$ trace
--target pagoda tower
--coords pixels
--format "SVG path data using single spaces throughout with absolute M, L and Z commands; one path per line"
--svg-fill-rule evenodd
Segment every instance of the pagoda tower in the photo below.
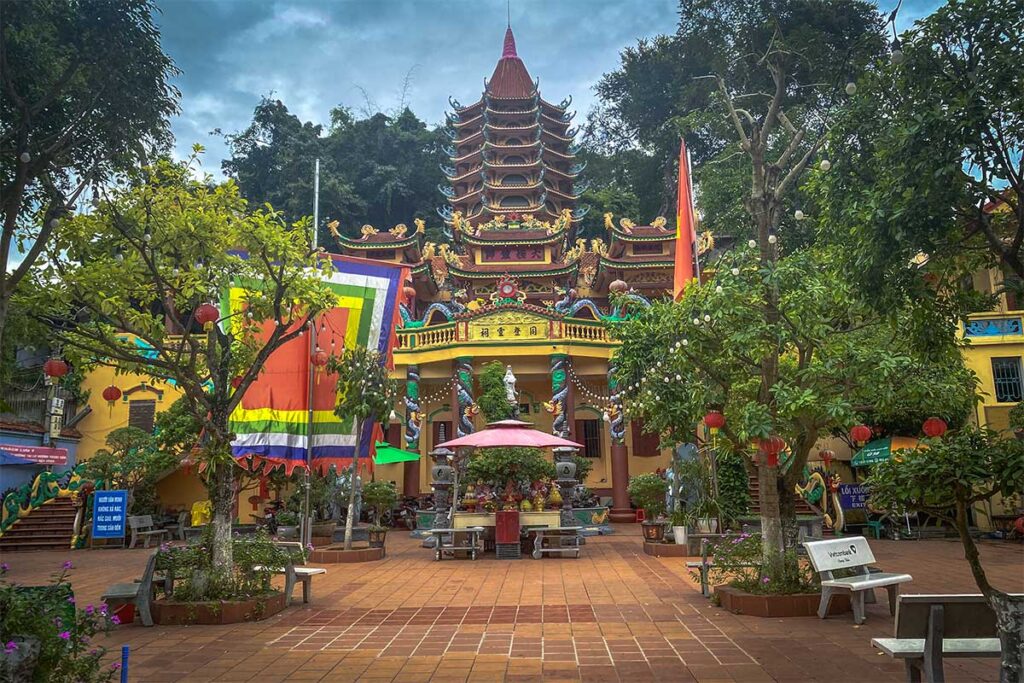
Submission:
M 517 51 L 513 33 L 511 27 L 506 30 L 502 54 L 478 101 L 466 107 L 449 97 L 454 113 L 446 113 L 452 144 L 446 149 L 451 165 L 442 167 L 451 185 L 438 188 L 448 199 L 448 205 L 438 211 L 449 226 L 455 213 L 474 225 L 510 215 L 531 215 L 542 221 L 556 219 L 566 209 L 572 210 L 574 223 L 583 217 L 576 207 L 578 196 L 585 189 L 574 183 L 584 167 L 576 162 L 575 128 L 570 128 L 575 112 L 567 112 L 571 97 L 556 105 L 540 97 L 537 80 L 532 79 Z

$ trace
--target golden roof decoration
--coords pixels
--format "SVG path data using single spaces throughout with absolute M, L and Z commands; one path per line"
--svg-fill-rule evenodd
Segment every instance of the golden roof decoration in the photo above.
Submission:
M 608 252 L 608 247 L 601 238 L 596 238 L 591 240 L 591 251 L 598 254 L 602 256 L 607 256 Z
M 391 229 L 390 228 L 389 233 L 399 239 L 404 238 L 408 230 L 407 226 L 403 223 L 399 223 Z
M 715 243 L 713 235 L 711 231 L 703 231 L 698 237 L 697 241 L 698 253 L 701 254 L 714 249 Z
M 663 216 L 659 216 L 653 220 L 651 224 L 653 228 L 654 227 L 660 229 L 665 229 L 667 222 L 666 218 Z
M 422 257 L 424 261 L 430 260 L 435 256 L 436 252 L 436 244 L 433 242 L 427 242 L 423 245 L 422 252 Z
M 340 224 L 338 220 L 332 220 L 326 225 L 330 233 L 334 238 L 339 239 L 342 237 L 338 229 Z
M 363 238 L 368 237 L 372 235 L 378 234 L 379 231 L 371 225 L 365 223 L 361 228 L 360 232 Z
M 416 226 L 416 234 L 425 234 L 425 223 L 424 219 L 420 218 L 415 218 L 414 223 Z
M 621 228 L 625 233 L 630 234 L 632 233 L 632 228 L 636 227 L 636 225 L 633 221 L 628 218 L 624 218 L 620 219 L 619 224 Z
M 604 226 L 606 230 L 611 230 L 614 228 L 613 217 L 613 212 L 605 212 L 604 215 Z
M 562 263 L 568 264 L 576 261 L 587 251 L 586 246 L 586 240 L 582 238 L 578 238 L 575 242 L 575 246 L 565 251 L 562 258 Z

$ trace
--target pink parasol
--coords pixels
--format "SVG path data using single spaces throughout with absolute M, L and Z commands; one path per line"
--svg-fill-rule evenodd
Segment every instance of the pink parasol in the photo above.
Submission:
M 531 423 L 515 420 L 503 420 L 487 424 L 486 429 L 436 445 L 439 448 L 461 448 L 517 447 L 544 448 L 566 447 L 578 449 L 585 448 L 581 444 L 534 429 Z

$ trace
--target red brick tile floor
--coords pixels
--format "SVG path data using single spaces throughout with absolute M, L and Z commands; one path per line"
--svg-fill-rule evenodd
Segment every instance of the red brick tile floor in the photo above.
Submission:
M 312 604 L 299 604 L 264 622 L 224 626 L 161 627 L 121 626 L 104 640 L 112 655 L 129 643 L 131 681 L 398 681 L 568 681 L 641 683 L 647 681 L 902 681 L 904 665 L 874 651 L 869 639 L 892 633 L 884 590 L 867 610 L 868 623 L 855 627 L 849 614 L 821 621 L 816 618 L 764 619 L 726 613 L 701 596 L 680 558 L 654 558 L 643 554 L 638 526 L 619 525 L 614 535 L 587 539 L 582 558 L 504 561 L 494 559 L 433 561 L 433 553 L 401 533 L 389 534 L 387 559 L 369 564 L 328 565 L 328 575 L 315 578 Z M 40 583 L 69 556 L 77 566 L 70 575 L 79 605 L 97 601 L 107 585 L 139 576 L 149 553 L 139 550 L 9 553 L 2 558 L 12 567 L 7 579 L 27 584 Z M 905 592 L 977 592 L 956 540 L 871 541 L 879 566 L 915 576 Z M 1024 591 L 1024 546 L 986 541 L 981 552 L 993 584 L 1009 590 Z M 997 681 L 995 660 L 953 660 L 945 664 L 948 681 Z

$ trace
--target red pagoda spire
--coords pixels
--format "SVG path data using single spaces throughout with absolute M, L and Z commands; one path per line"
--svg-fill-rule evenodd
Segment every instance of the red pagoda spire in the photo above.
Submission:
M 516 48 L 514 35 L 510 26 L 506 30 L 503 46 L 502 56 L 496 65 L 487 87 L 487 93 L 493 97 L 504 99 L 525 99 L 532 98 L 536 93 L 536 87 L 523 62 L 518 56 Z
M 509 58 L 518 58 L 514 35 L 510 26 L 508 26 L 506 32 L 504 40 L 502 59 Z

